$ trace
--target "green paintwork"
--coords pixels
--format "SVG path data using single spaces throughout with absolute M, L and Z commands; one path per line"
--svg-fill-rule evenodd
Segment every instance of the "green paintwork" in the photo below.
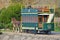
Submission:
M 38 25 L 38 23 L 21 23 L 23 24 L 22 27 L 37 27 Z
M 54 23 L 43 23 L 43 28 L 44 30 L 48 30 L 51 29 L 49 30 L 54 31 Z
M 37 30 L 38 28 L 38 23 L 28 23 L 24 22 L 26 23 L 22 23 L 22 29 L 32 29 L 30 30 L 35 29 L 35 26 Z
M 54 9 L 50 9 L 50 12 L 53 13 L 54 13 Z
M 22 23 L 23 25 L 22 24 L 22 29 L 35 29 L 36 26 L 37 29 L 35 30 L 41 30 L 39 29 L 48 30 L 51 29 L 49 30 L 54 31 L 54 23 L 43 23 L 43 28 L 38 28 L 38 23 Z

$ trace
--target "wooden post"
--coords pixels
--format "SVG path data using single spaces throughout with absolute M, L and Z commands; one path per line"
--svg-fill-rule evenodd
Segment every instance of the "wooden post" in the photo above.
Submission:
M 21 18 L 20 21 L 21 19 L 20 26 L 20 32 L 22 32 L 22 16 Z M 21 8 L 22 10 L 22 5 Z

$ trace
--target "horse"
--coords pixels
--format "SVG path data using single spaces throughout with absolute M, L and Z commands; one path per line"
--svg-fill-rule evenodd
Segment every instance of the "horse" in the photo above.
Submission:
M 13 31 L 20 32 L 20 21 L 18 21 L 14 18 L 11 19 L 11 20 L 13 27 Z

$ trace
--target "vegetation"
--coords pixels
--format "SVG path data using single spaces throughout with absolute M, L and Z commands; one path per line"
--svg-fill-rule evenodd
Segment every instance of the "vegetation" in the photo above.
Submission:
M 55 17 L 60 17 L 60 8 L 56 8 Z
M 56 32 L 60 32 L 60 27 L 58 23 L 55 23 L 55 30 Z
M 25 7 L 23 5 L 18 3 L 13 3 L 15 4 L 12 4 L 8 7 L 7 8 L 3 8 L 0 13 L 0 27 L 2 27 L 2 26 L 6 28 L 6 27 L 9 28 L 11 28 L 8 26 L 11 26 L 11 18 L 15 17 L 16 19 L 20 21 L 21 13 L 21 8 Z

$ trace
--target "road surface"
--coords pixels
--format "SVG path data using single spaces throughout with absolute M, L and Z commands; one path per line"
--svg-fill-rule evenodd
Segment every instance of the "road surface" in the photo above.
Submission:
M 0 36 L 0 40 L 60 40 L 60 32 L 52 32 L 52 34 L 38 34 L 34 35 L 36 34 L 24 33 L 18 33 L 12 32 L 14 33 L 10 32 L 5 32 L 1 35 Z

